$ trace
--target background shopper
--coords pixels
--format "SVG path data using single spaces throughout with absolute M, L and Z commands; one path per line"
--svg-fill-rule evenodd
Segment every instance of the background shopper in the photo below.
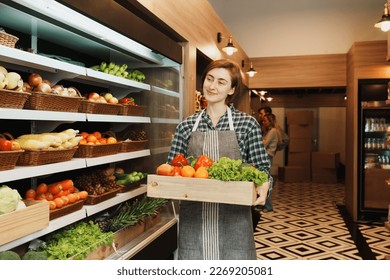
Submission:
M 259 115 L 259 122 L 261 125 L 262 130 L 263 132 L 263 136 L 264 134 L 264 116 L 268 114 L 272 114 L 272 108 L 268 106 L 264 106 L 260 108 L 259 109 L 258 111 Z
M 169 163 L 177 153 L 182 153 L 186 156 L 198 156 L 204 154 L 216 161 L 221 157 L 228 157 L 234 159 L 240 159 L 244 162 L 250 163 L 269 174 L 270 168 L 270 161 L 264 148 L 261 129 L 255 118 L 230 106 L 232 99 L 240 94 L 242 88 L 243 76 L 241 68 L 233 61 L 223 59 L 211 62 L 206 68 L 202 76 L 203 94 L 208 106 L 200 112 L 190 116 L 184 120 L 177 126 L 168 159 Z M 216 203 L 181 201 L 180 206 L 178 259 L 256 259 L 251 210 L 250 206 Z M 272 177 L 268 177 L 272 187 Z

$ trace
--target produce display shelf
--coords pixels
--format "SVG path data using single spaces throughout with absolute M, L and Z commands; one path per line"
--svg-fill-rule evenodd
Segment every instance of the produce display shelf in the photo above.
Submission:
M 9 119 L 11 115 L 13 119 L 19 120 L 23 120 L 60 121 L 80 121 L 103 122 L 110 122 L 133 123 L 151 123 L 150 117 L 133 116 L 115 115 L 91 114 L 72 112 L 45 111 L 40 110 L 18 109 L 5 108 L 1 108 L 0 113 L 0 119 Z
M 114 253 L 107 258 L 109 260 L 123 260 L 130 259 L 145 248 L 152 242 L 160 236 L 177 223 L 177 218 L 171 215 L 163 214 L 161 220 L 160 224 L 147 230 L 135 238 L 130 242 L 126 245 L 117 250 L 118 251 Z
M 110 163 L 118 161 L 128 160 L 134 158 L 144 157 L 150 155 L 150 150 L 146 149 L 147 150 L 134 151 L 136 152 L 118 153 L 113 155 L 109 155 L 100 157 L 90 158 L 84 158 L 86 162 L 86 166 L 88 167 L 100 165 L 107 163 Z
M 15 48 L 11 48 L 1 45 L 0 46 L 0 61 L 5 62 L 22 65 L 23 67 L 30 68 L 38 69 L 49 72 L 53 73 L 61 71 L 68 74 L 70 78 L 71 77 L 75 77 L 81 75 L 85 75 L 86 71 L 84 67 L 79 66 L 69 63 L 46 57 L 21 50 Z
M 112 84 L 114 84 L 119 85 L 119 86 L 128 88 L 129 87 L 136 89 L 151 90 L 151 86 L 148 84 L 143 83 L 119 77 L 102 72 L 87 68 L 86 71 L 86 76 L 81 78 L 84 80 L 93 81 L 95 82 L 108 81 Z
M 180 93 L 166 89 L 154 86 L 151 86 L 151 91 L 157 93 L 169 96 L 175 97 L 179 97 L 180 95 Z
M 146 185 L 141 185 L 140 187 L 134 190 L 124 193 L 119 193 L 114 197 L 108 200 L 102 202 L 95 205 L 84 205 L 81 209 L 58 218 L 54 219 L 49 222 L 49 226 L 41 230 L 35 232 L 13 241 L 0 246 L 0 251 L 8 250 L 33 240 L 57 230 L 86 218 L 87 217 L 97 213 L 118 204 L 128 200 L 144 193 L 146 193 Z
M 0 119 L 9 119 L 12 115 L 12 119 L 23 120 L 41 120 L 48 121 L 46 120 L 55 121 L 86 121 L 86 115 L 82 113 L 70 112 L 45 111 L 38 110 L 18 109 L 12 109 L 2 108 L 0 111 Z
M 73 159 L 69 161 L 60 162 L 35 166 L 17 166 L 13 169 L 1 171 L 0 174 L 0 182 L 5 182 L 22 179 L 45 175 L 56 173 L 83 168 L 86 168 L 86 164 L 84 159 Z
M 94 122 L 112 122 L 133 123 L 151 123 L 151 121 L 150 117 L 138 116 L 133 116 L 117 115 L 91 114 L 87 113 L 86 116 L 87 121 Z
M 0 251 L 5 251 L 13 248 L 45 235 L 62 228 L 65 226 L 69 225 L 85 218 L 86 218 L 86 212 L 84 208 L 71 213 L 67 215 L 50 221 L 48 227 L 25 236 L 0 246 Z
M 142 194 L 146 193 L 146 185 L 141 185 L 140 187 L 131 191 L 123 193 L 117 193 L 114 197 L 97 204 L 93 205 L 84 205 L 84 208 L 87 216 L 91 216 L 108 208 L 114 205 L 116 205 Z
M 173 124 L 177 124 L 181 121 L 179 119 L 163 118 L 152 118 L 152 123 L 162 123 L 167 124 L 165 123 Z

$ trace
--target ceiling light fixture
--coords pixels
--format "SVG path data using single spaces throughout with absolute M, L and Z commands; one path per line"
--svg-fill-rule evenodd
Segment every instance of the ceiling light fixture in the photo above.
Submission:
M 263 101 L 266 101 L 265 94 L 268 92 L 263 90 L 259 91 L 259 92 L 253 89 L 250 91 L 252 92 L 259 97 L 260 103 Z
M 235 52 L 239 50 L 233 45 L 232 39 L 232 36 L 230 34 L 229 38 L 228 43 L 224 48 L 221 49 L 228 55 L 230 56 Z M 222 42 L 222 38 L 223 38 L 221 33 L 219 31 L 217 34 L 217 42 L 220 43 Z
M 249 76 L 250 77 L 254 77 L 254 76 L 257 72 L 253 67 L 253 66 L 252 62 L 250 68 L 247 72 L 247 73 Z
M 390 18 L 388 6 L 388 3 L 385 3 L 384 6 L 384 11 L 382 17 L 374 26 L 374 27 L 379 28 L 383 31 L 386 32 L 390 30 Z

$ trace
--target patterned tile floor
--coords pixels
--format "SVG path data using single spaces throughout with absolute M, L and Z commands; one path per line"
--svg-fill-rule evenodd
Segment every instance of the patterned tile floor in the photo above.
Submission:
M 339 260 L 360 260 L 368 258 L 360 254 L 359 242 L 355 243 L 337 206 L 343 204 L 345 188 L 343 184 L 288 183 L 277 181 L 272 194 L 273 212 L 263 213 L 254 233 L 256 242 L 257 256 L 258 260 L 324 260 L 328 259 Z M 357 224 L 358 228 L 369 246 L 368 250 L 373 259 L 384 259 L 384 255 L 390 255 L 390 232 L 380 224 Z

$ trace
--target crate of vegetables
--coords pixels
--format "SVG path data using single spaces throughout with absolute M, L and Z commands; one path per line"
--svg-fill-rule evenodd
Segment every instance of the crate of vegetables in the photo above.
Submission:
M 49 205 L 47 201 L 40 200 L 40 201 L 26 201 L 25 202 L 26 208 L 18 209 L 8 213 L 0 215 L 0 245 L 4 244 L 25 236 L 39 230 L 43 229 L 49 225 Z
M 256 200 L 255 186 L 253 182 L 225 181 L 211 179 L 189 178 L 174 176 L 148 175 L 147 186 L 147 196 L 149 197 L 170 199 L 191 201 L 224 203 L 228 204 L 247 205 L 253 205 Z
M 217 162 L 212 163 L 203 173 L 197 177 L 196 172 L 202 168 L 195 166 L 192 175 L 189 165 L 182 167 L 180 176 L 174 176 L 176 171 L 172 171 L 170 167 L 175 168 L 169 164 L 161 164 L 157 170 L 157 175 L 148 175 L 147 180 L 147 195 L 151 197 L 180 200 L 206 202 L 222 203 L 240 205 L 254 205 L 257 199 L 256 185 L 264 185 L 264 189 L 268 187 L 268 177 L 266 173 L 255 168 L 249 165 L 243 165 L 241 160 L 234 160 L 227 158 L 222 158 Z

